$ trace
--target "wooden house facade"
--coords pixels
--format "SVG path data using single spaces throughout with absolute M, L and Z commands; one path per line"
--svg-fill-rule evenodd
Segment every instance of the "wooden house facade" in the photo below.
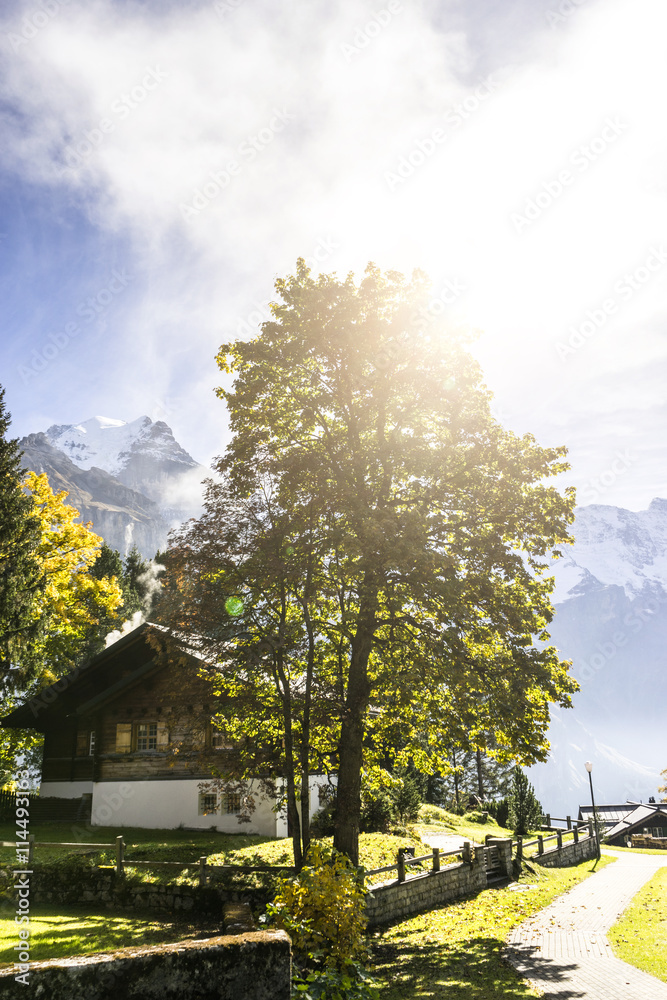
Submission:
M 178 663 L 163 661 L 148 642 L 148 625 L 141 625 L 98 654 L 88 665 L 67 676 L 1 720 L 4 727 L 36 729 L 44 733 L 44 758 L 39 797 L 70 799 L 89 798 L 92 825 L 155 828 L 216 828 L 222 832 L 239 832 L 275 836 L 287 836 L 287 818 L 254 782 L 248 790 L 256 804 L 249 823 L 238 824 L 242 805 L 239 791 L 228 791 L 212 778 L 226 754 L 234 753 L 212 721 L 216 708 L 208 683 L 198 675 L 201 664 L 193 657 L 180 659 Z M 313 779 L 314 809 L 318 808 L 317 777 Z

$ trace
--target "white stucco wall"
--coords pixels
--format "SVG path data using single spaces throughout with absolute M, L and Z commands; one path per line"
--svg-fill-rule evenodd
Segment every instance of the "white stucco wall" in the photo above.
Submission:
M 93 785 L 92 826 L 133 827 L 151 829 L 171 829 L 180 826 L 203 829 L 215 826 L 219 832 L 253 834 L 268 836 L 285 836 L 278 827 L 278 818 L 272 808 L 272 802 L 256 792 L 256 810 L 251 814 L 251 823 L 239 823 L 236 814 L 223 814 L 218 806 L 217 812 L 204 815 L 199 814 L 200 779 L 170 779 L 166 780 L 119 782 L 98 782 Z
M 79 798 L 84 794 L 93 792 L 93 781 L 51 781 L 40 783 L 40 797 L 53 797 L 69 799 L 74 798 Z

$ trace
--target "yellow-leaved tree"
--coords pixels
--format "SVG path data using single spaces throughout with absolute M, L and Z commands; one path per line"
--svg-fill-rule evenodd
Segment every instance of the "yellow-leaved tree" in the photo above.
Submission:
M 93 532 L 90 524 L 77 523 L 79 511 L 66 503 L 67 491 L 54 493 L 45 474 L 28 472 L 23 482 L 23 488 L 33 501 L 33 514 L 40 522 L 40 538 L 35 553 L 42 577 L 31 611 L 39 630 L 24 641 L 19 639 L 13 647 L 11 666 L 4 680 L 5 692 L 3 707 L 8 712 L 20 701 L 38 694 L 103 646 L 109 618 L 124 599 L 117 577 L 98 578 L 90 572 L 103 543 L 102 538 Z M 18 758 L 24 767 L 38 768 L 41 754 L 42 736 L 32 731 L 0 730 L 0 781 L 10 778 Z
M 91 523 L 76 523 L 80 512 L 66 502 L 67 492 L 53 493 L 46 475 L 28 472 L 24 484 L 26 490 L 33 498 L 36 513 L 41 523 L 41 540 L 37 551 L 46 583 L 36 603 L 37 612 L 44 624 L 41 636 L 33 644 L 33 651 L 26 657 L 38 671 L 30 670 L 31 679 L 41 681 L 40 686 L 54 681 L 84 656 L 93 652 L 104 642 L 99 630 L 111 613 L 122 603 L 123 597 L 119 582 L 116 577 L 99 579 L 90 573 L 104 540 L 91 530 Z

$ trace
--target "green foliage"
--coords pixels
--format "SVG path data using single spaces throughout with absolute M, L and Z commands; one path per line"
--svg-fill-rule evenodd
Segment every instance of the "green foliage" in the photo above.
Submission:
M 45 581 L 38 551 L 41 538 L 41 528 L 33 499 L 25 493 L 22 486 L 21 453 L 16 439 L 8 439 L 7 434 L 11 419 L 5 408 L 4 389 L 0 386 L 0 687 L 7 691 L 16 688 L 23 680 L 18 669 L 17 658 L 42 631 L 43 623 L 37 609 L 40 595 L 44 588 Z
M 463 815 L 463 820 L 472 823 L 476 823 L 485 824 L 488 819 L 488 812 L 479 810 L 468 812 Z
M 294 974 L 292 984 L 292 998 L 302 998 L 302 1000 L 370 1000 L 377 995 L 377 986 L 374 979 L 368 975 L 358 963 L 349 961 L 342 971 L 332 968 Z
M 500 799 L 488 802 L 486 807 L 490 815 L 494 817 L 499 827 L 507 827 L 509 820 L 509 798 L 506 796 Z
M 417 272 L 409 279 L 369 264 L 360 282 L 323 274 L 314 278 L 301 258 L 294 274 L 276 282 L 277 300 L 256 338 L 221 345 L 218 367 L 235 380 L 217 391 L 228 407 L 231 439 L 206 498 L 205 517 L 176 536 L 166 596 L 174 632 L 202 636 L 202 651 L 221 666 L 220 686 L 230 710 L 223 721 L 234 741 L 234 717 L 243 719 L 246 742 L 239 745 L 239 766 L 284 773 L 292 830 L 299 823 L 295 787 L 299 782 L 305 849 L 307 841 L 307 774 L 314 768 L 338 772 L 335 845 L 357 861 L 362 770 L 385 760 L 388 748 L 402 748 L 393 763 L 431 774 L 449 771 L 446 748 L 465 743 L 528 763 L 545 758 L 550 701 L 566 706 L 576 686 L 548 639 L 551 554 L 565 540 L 573 517 L 574 494 L 544 484 L 567 468 L 562 448 L 541 449 L 530 435 L 519 438 L 496 423 L 480 370 L 461 333 L 421 320 L 430 292 L 425 276 Z
M 509 796 L 509 802 L 508 819 L 510 827 L 516 835 L 524 835 L 539 826 L 542 814 L 541 805 L 535 796 L 534 788 L 520 767 L 516 765 L 514 769 L 512 783 Z

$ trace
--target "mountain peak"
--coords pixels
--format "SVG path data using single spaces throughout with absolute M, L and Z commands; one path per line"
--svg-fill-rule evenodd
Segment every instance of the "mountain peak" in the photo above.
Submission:
M 86 470 L 97 467 L 114 476 L 121 476 L 131 463 L 140 457 L 155 462 L 168 462 L 187 468 L 194 468 L 198 463 L 175 441 L 171 428 L 162 421 L 153 422 L 148 416 L 143 415 L 130 422 L 106 416 L 96 416 L 75 424 L 52 425 L 46 432 L 47 438 L 52 445 L 63 453 L 78 467 Z

